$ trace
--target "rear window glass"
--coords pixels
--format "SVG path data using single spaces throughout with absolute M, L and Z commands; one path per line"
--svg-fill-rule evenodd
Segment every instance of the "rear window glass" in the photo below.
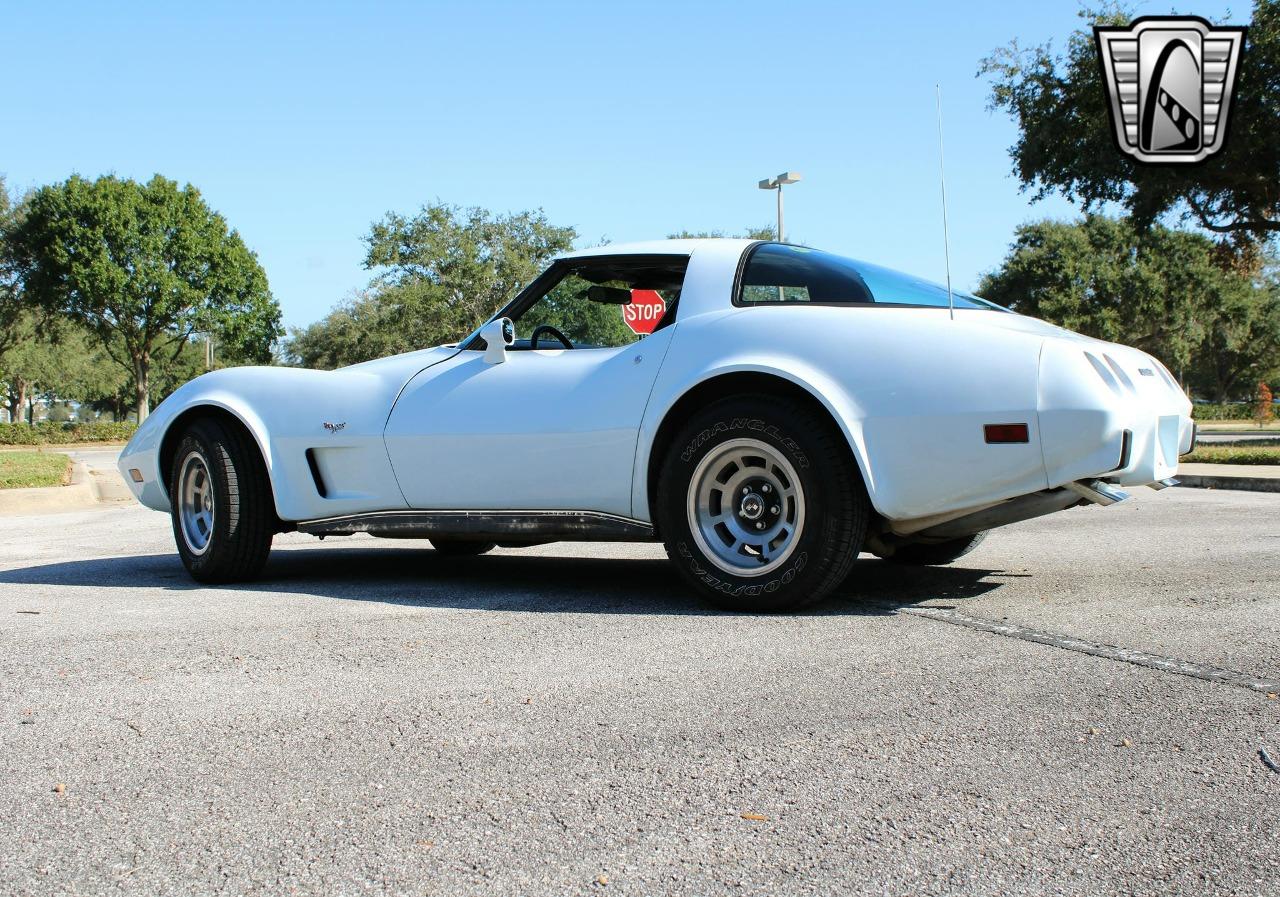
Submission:
M 813 303 L 834 304 L 871 304 L 948 307 L 948 296 L 946 287 L 889 269 L 809 248 L 767 242 L 754 249 L 744 269 L 738 301 L 743 304 Z M 999 306 L 967 293 L 953 290 L 955 307 L 962 308 L 1005 310 Z

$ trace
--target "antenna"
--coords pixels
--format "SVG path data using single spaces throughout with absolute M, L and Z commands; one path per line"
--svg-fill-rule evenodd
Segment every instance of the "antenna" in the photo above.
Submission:
M 954 321 L 954 301 L 951 278 L 949 251 L 949 233 L 948 229 L 944 155 L 943 149 L 942 98 L 940 84 L 936 84 L 936 102 L 939 145 L 939 154 L 944 242 L 946 273 L 946 279 L 950 318 Z

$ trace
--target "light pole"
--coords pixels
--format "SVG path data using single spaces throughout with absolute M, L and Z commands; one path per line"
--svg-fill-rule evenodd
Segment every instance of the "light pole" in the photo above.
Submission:
M 763 189 L 777 189 L 777 238 L 779 242 L 785 242 L 784 228 L 783 197 L 782 186 L 795 183 L 801 180 L 801 175 L 788 171 L 780 174 L 773 178 L 758 181 L 758 188 Z

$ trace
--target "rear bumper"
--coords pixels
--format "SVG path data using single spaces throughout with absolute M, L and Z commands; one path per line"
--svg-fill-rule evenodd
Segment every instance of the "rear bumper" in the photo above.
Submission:
M 1038 414 L 1047 483 L 1050 488 L 1093 477 L 1121 485 L 1145 485 L 1175 476 L 1179 457 L 1193 448 L 1195 431 L 1190 402 L 1160 363 L 1135 349 L 1109 344 L 1093 344 L 1070 340 L 1047 340 L 1041 355 Z

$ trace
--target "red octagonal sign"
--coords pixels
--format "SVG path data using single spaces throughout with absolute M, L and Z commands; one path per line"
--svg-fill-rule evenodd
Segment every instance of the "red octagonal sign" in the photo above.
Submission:
M 621 306 L 625 324 L 634 332 L 641 335 L 652 333 L 665 312 L 666 308 L 665 302 L 657 291 L 641 289 L 631 289 L 632 300 L 630 304 Z

